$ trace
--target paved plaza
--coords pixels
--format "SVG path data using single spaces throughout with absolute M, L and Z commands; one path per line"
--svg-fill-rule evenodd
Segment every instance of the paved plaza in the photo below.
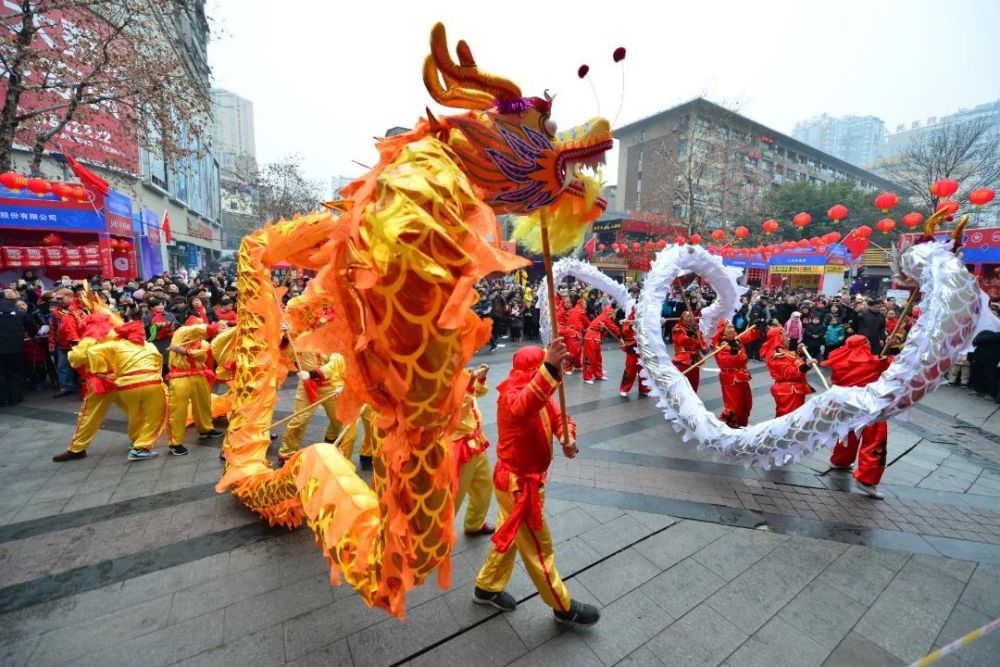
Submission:
M 200 446 L 190 431 L 188 457 L 161 456 L 153 461 L 128 463 L 124 416 L 113 409 L 85 459 L 59 465 L 49 460 L 69 442 L 80 402 L 35 394 L 21 407 L 0 409 L 0 665 L 478 665 L 796 665 L 903 665 L 1000 616 L 1000 406 L 960 388 L 944 387 L 890 425 L 889 464 L 879 502 L 853 492 L 847 474 L 829 471 L 823 454 L 772 472 L 715 459 L 678 437 L 652 401 L 617 396 L 624 356 L 610 345 L 604 349 L 610 381 L 585 386 L 578 375 L 567 379 L 567 400 L 579 427 L 580 455 L 571 462 L 556 454 L 545 502 L 559 567 L 574 597 L 601 607 L 602 620 L 589 631 L 557 627 L 522 568 L 517 568 L 509 590 L 520 601 L 517 611 L 506 615 L 471 603 L 474 577 L 489 547 L 489 538 L 457 538 L 450 591 L 429 583 L 409 595 L 405 624 L 367 607 L 348 587 L 330 587 L 326 564 L 309 531 L 269 528 L 230 496 L 213 492 L 221 470 L 216 446 Z M 938 665 L 1000 665 L 1000 634 L 995 632 Z M 767 372 L 752 361 L 755 422 L 773 416 Z M 475 358 L 491 364 L 490 383 L 494 387 L 509 370 L 511 347 Z M 722 405 L 717 373 L 705 372 L 700 395 L 716 414 Z M 495 389 L 480 402 L 488 435 L 495 442 Z M 276 418 L 289 414 L 295 385 L 289 382 L 281 392 Z M 320 411 L 310 426 L 308 442 L 321 441 L 326 422 Z

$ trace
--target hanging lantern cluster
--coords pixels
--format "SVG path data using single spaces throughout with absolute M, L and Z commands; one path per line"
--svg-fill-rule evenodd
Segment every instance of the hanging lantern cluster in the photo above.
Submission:
M 88 199 L 87 191 L 81 185 L 64 183 L 60 181 L 51 181 L 41 178 L 29 178 L 15 172 L 5 172 L 0 175 L 0 184 L 16 194 L 26 189 L 39 197 L 44 197 L 50 194 L 57 195 L 63 202 L 72 199 L 82 202 Z

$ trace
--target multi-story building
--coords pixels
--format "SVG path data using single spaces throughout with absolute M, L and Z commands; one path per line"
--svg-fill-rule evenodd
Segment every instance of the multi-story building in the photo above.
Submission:
M 213 125 L 213 151 L 217 155 L 222 171 L 223 180 L 234 178 L 247 181 L 256 170 L 255 138 L 253 105 L 251 101 L 224 89 L 215 88 L 211 90 Z
M 888 135 L 885 152 L 885 157 L 890 159 L 903 153 L 912 145 L 928 139 L 940 133 L 950 126 L 974 122 L 985 122 L 996 128 L 995 132 L 990 134 L 991 139 L 984 136 L 983 140 L 996 141 L 1000 134 L 1000 99 L 968 109 L 962 109 L 953 114 L 941 117 L 928 117 L 925 121 L 912 120 L 908 128 L 906 124 L 897 125 L 894 132 Z
M 869 166 L 882 158 L 886 140 L 885 124 L 881 119 L 874 116 L 853 116 L 833 117 L 825 114 L 797 123 L 793 129 L 792 137 L 824 152 L 857 166 Z
M 685 224 L 695 230 L 730 227 L 738 215 L 752 205 L 766 188 L 791 181 L 807 181 L 819 186 L 832 181 L 848 181 L 861 188 L 872 191 L 897 188 L 892 182 L 702 98 L 696 99 L 616 129 L 615 135 L 619 142 L 618 183 L 615 209 L 660 214 L 668 224 Z

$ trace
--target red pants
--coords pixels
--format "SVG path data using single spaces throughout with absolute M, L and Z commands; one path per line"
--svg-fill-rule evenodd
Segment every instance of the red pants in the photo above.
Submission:
M 804 404 L 807 396 L 805 393 L 777 394 L 775 391 L 777 387 L 772 385 L 771 393 L 776 405 L 776 410 L 775 417 L 779 417 L 792 412 Z
M 602 346 L 601 341 L 597 340 L 584 339 L 583 344 L 583 376 L 584 380 L 591 380 L 604 377 Z
M 639 375 L 640 366 L 639 361 L 639 355 L 631 352 L 626 352 L 625 366 L 620 387 L 620 392 L 629 393 L 638 376 L 639 386 L 639 393 L 645 395 L 650 393 L 649 389 L 642 378 Z
M 581 339 L 580 334 L 574 330 L 567 328 L 559 333 L 564 337 L 565 344 L 569 355 L 564 363 L 564 369 L 568 371 L 582 368 Z
M 719 418 L 732 428 L 747 426 L 752 408 L 752 394 L 749 382 L 740 382 L 736 383 L 725 383 L 721 385 L 724 408 Z
M 857 467 L 854 472 L 854 477 L 858 482 L 868 485 L 877 485 L 885 471 L 887 450 L 887 422 L 879 422 L 863 429 L 860 440 L 853 432 L 848 435 L 847 443 L 838 442 L 832 454 L 830 461 L 832 465 L 844 467 L 852 465 L 857 457 Z
M 693 390 L 697 393 L 700 383 L 700 373 L 701 367 L 699 366 L 685 376 L 691 385 Z M 683 374 L 690 366 L 690 364 L 680 362 L 675 359 L 673 363 L 678 370 Z

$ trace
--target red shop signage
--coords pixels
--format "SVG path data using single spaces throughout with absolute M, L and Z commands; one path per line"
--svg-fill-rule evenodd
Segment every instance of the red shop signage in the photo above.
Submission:
M 97 244 L 82 246 L 82 248 L 84 265 L 88 267 L 101 267 L 100 249 Z
M 84 261 L 82 249 L 78 247 L 64 247 L 65 263 L 65 267 L 80 267 L 84 266 Z
M 5 265 L 9 268 L 18 268 L 28 266 L 27 259 L 24 247 L 14 246 L 6 246 L 2 249 Z
M 54 247 L 51 246 L 42 248 L 45 260 L 45 266 L 52 267 L 61 267 L 65 265 L 64 262 L 65 259 L 62 247 Z

